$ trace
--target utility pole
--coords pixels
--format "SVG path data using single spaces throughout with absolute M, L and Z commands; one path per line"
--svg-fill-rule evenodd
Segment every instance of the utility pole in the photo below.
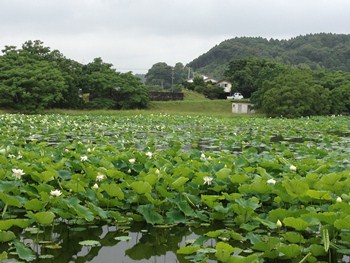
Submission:
M 172 67 L 172 71 L 171 80 L 172 78 L 171 89 L 173 93 L 174 78 L 174 67 Z

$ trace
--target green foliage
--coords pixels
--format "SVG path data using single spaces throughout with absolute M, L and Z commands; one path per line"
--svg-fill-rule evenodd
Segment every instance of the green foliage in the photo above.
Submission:
M 225 72 L 225 77 L 232 83 L 233 87 L 233 91 L 237 91 L 241 93 L 246 98 L 250 98 L 252 94 L 259 89 L 264 81 L 272 80 L 272 79 L 285 71 L 285 65 L 264 59 L 250 58 L 245 58 L 243 59 L 239 59 L 233 60 L 228 64 L 228 68 Z
M 164 62 L 159 62 L 155 64 L 148 70 L 148 71 L 146 75 L 146 84 L 149 85 L 155 85 L 165 89 L 168 89 L 173 88 L 174 85 L 178 85 L 183 83 L 186 80 L 188 68 L 186 67 L 181 63 L 180 62 L 176 63 L 174 67 L 168 65 Z
M 162 87 L 163 88 L 170 88 L 172 84 L 172 67 L 163 62 L 161 62 L 154 64 L 148 71 L 146 75 L 146 84 L 149 85 L 157 85 Z
M 350 35 L 338 34 L 331 34 L 321 33 L 319 34 L 310 34 L 289 39 L 289 40 L 266 39 L 259 37 L 238 37 L 226 40 L 217 45 L 204 54 L 195 59 L 187 65 L 194 70 L 203 74 L 211 74 L 214 78 L 221 79 L 224 77 L 224 73 L 228 67 L 228 63 L 234 59 L 239 59 L 251 57 L 255 57 L 261 59 L 272 59 L 278 62 L 291 65 L 303 65 L 315 70 L 323 68 L 334 70 L 350 71 L 349 55 L 350 49 Z
M 317 83 L 313 76 L 313 71 L 299 68 L 289 68 L 289 70 L 281 73 L 271 80 L 263 82 L 262 87 L 253 94 L 252 100 L 255 104 L 255 107 L 262 110 L 269 116 L 275 116 L 295 117 L 315 115 L 321 115 L 329 113 L 331 105 L 330 100 L 330 92 Z
M 331 113 L 339 114 L 347 112 L 350 112 L 350 80 L 348 83 L 343 85 L 339 87 L 334 88 L 331 93 Z
M 23 43 L 22 50 L 12 46 L 6 46 L 3 51 L 4 55 L 0 57 L 0 107 L 12 109 L 24 112 L 39 112 L 45 109 L 54 107 L 67 108 L 81 108 L 85 107 L 95 109 L 123 109 L 146 108 L 149 100 L 148 95 L 148 91 L 141 83 L 140 79 L 129 73 L 122 74 L 115 71 L 110 64 L 103 62 L 101 58 L 95 58 L 93 62 L 83 65 L 75 61 L 66 58 L 57 50 L 51 51 L 49 47 L 44 47 L 41 41 L 37 40 Z M 90 102 L 83 96 L 88 93 Z
M 19 258 L 28 262 L 32 261 L 36 259 L 36 257 L 34 253 L 31 248 L 27 247 L 21 242 L 17 240 L 13 242 L 15 246 L 17 254 L 18 254 Z
M 49 107 L 63 99 L 62 93 L 68 89 L 64 78 L 56 63 L 42 59 L 37 59 L 42 54 L 32 53 L 25 49 L 19 50 L 12 48 L 8 48 L 4 50 L 4 55 L 0 57 L 0 92 L 1 96 L 0 101 L 0 106 L 26 112 L 36 112 Z

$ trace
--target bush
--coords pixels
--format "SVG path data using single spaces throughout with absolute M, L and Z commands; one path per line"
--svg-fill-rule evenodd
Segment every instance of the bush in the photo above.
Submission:
M 96 98 L 86 104 L 89 109 L 113 109 L 115 106 L 115 101 L 113 99 L 103 98 Z

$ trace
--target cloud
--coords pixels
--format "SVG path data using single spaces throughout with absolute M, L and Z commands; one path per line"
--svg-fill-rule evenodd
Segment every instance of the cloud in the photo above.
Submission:
M 176 0 L 42 0 L 12 0 L 3 2 L 1 6 L 0 29 L 2 33 L 0 41 L 0 46 L 11 45 L 19 46 L 27 40 L 39 39 L 53 49 L 58 49 L 68 57 L 86 63 L 97 57 L 102 57 L 106 62 L 110 62 L 118 69 L 141 69 L 146 72 L 154 63 L 162 61 L 172 65 L 179 61 L 185 63 L 189 62 L 223 40 L 239 36 L 259 36 L 269 38 L 287 38 L 310 33 L 328 32 L 337 33 L 350 33 L 348 25 L 348 15 L 350 11 L 350 1 L 346 0 Z

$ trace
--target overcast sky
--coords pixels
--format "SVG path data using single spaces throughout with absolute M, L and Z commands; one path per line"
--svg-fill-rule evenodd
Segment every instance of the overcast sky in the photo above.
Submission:
M 112 63 L 119 72 L 132 71 L 136 73 L 146 73 L 151 66 L 158 62 L 165 62 L 169 65 L 174 65 L 177 61 L 186 64 L 226 39 L 243 36 L 248 36 L 281 39 L 288 39 L 295 36 L 321 32 L 350 34 L 350 0 L 0 0 L 0 46 L 1 50 L 6 45 L 13 45 L 20 47 L 26 40 L 40 40 L 53 50 L 58 49 L 67 57 L 82 63 L 87 64 L 97 57 L 101 57 L 105 62 Z

